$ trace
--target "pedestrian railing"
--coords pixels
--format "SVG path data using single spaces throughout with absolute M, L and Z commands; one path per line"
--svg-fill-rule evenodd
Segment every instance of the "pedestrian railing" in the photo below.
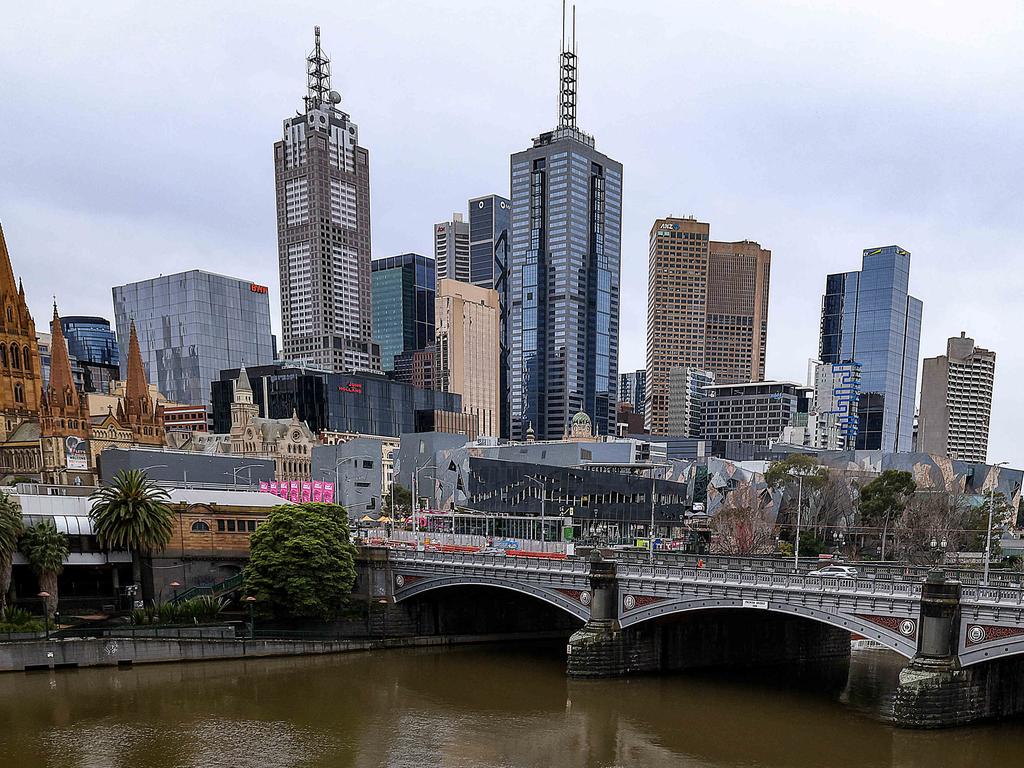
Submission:
M 221 582 L 210 585 L 196 585 L 178 593 L 172 598 L 171 602 L 178 602 L 201 596 L 209 596 L 218 597 L 222 595 L 233 591 L 241 587 L 244 582 L 244 575 L 240 573 Z

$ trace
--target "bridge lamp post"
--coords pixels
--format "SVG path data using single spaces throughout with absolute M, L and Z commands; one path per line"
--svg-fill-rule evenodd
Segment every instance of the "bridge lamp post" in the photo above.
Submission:
M 542 551 L 546 551 L 546 479 L 542 480 L 534 476 L 528 475 L 523 475 L 526 479 L 538 485 L 541 489 L 541 547 Z
M 1008 460 L 992 465 L 996 473 L 989 491 L 989 504 L 987 530 L 984 561 L 984 571 L 982 585 L 989 586 L 989 574 L 991 554 L 992 533 L 994 506 L 994 494 L 998 469 L 1008 464 Z
M 798 480 L 798 500 L 796 526 L 794 541 L 794 571 L 798 573 L 799 569 L 800 530 L 801 524 L 802 502 L 802 493 L 803 481 L 807 474 L 803 472 L 791 472 L 787 473 Z
M 425 469 L 439 469 L 435 462 L 418 467 L 414 464 L 413 475 L 413 513 L 415 517 L 414 521 L 416 548 L 420 550 L 420 544 L 419 535 L 420 531 L 419 520 L 419 474 Z M 437 497 L 436 478 L 433 497 L 436 504 L 437 502 Z

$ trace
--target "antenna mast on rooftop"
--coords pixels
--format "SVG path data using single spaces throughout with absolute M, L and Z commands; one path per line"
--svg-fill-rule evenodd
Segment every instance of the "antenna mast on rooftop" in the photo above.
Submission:
M 558 128 L 576 128 L 577 75 L 575 28 L 575 3 L 572 7 L 571 34 L 570 38 L 566 40 L 566 25 L 565 0 L 563 0 L 562 17 L 562 26 L 560 62 L 560 84 L 559 117 Z

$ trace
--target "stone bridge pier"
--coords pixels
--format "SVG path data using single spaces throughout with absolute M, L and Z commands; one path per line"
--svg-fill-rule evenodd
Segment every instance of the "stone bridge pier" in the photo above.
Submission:
M 919 728 L 939 728 L 963 725 L 981 720 L 1024 713 L 1024 656 L 1014 655 L 962 666 L 959 651 L 962 644 L 971 644 L 977 625 L 965 626 L 961 612 L 961 583 L 945 578 L 941 569 L 934 569 L 928 576 L 922 588 L 918 645 L 917 652 L 901 673 L 893 710 L 895 724 L 902 727 Z
M 590 582 L 592 596 L 591 617 L 584 627 L 571 636 L 567 648 L 567 672 L 571 677 L 589 678 L 723 666 L 757 668 L 781 665 L 793 666 L 797 671 L 834 671 L 838 667 L 845 674 L 850 655 L 850 631 L 802 617 L 769 612 L 757 606 L 746 608 L 732 606 L 730 601 L 708 601 L 697 609 L 649 620 L 623 628 L 619 621 L 619 589 L 615 562 L 602 560 L 599 555 L 591 561 Z

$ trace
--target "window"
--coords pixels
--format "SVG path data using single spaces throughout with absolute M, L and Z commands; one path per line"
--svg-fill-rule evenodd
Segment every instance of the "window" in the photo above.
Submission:
M 226 520 L 227 528 L 227 532 L 236 532 L 236 521 L 232 519 Z
M 201 533 L 210 532 L 211 528 L 210 528 L 209 524 L 203 521 L 195 521 L 191 527 L 191 531 L 195 533 Z
M 219 532 L 224 532 L 226 529 L 226 521 L 222 519 L 217 519 L 217 527 Z
M 257 521 L 253 520 L 246 521 L 247 531 L 252 532 L 256 530 L 257 526 Z

